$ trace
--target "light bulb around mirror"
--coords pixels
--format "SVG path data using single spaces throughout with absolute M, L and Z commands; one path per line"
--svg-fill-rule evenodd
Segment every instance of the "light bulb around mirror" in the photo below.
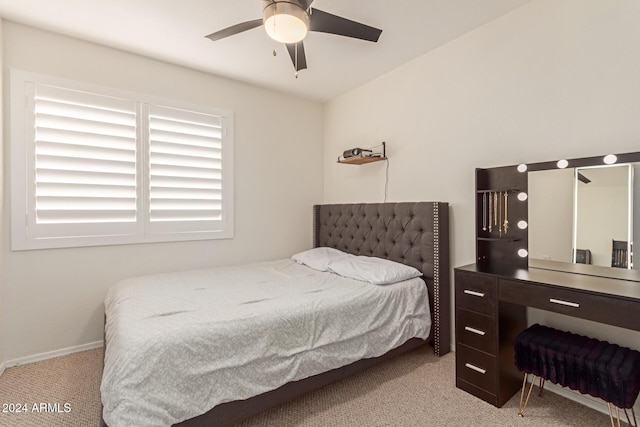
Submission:
M 521 173 L 523 173 L 527 171 L 527 165 L 525 164 L 521 164 L 517 166 L 517 171 Z
M 522 201 L 526 201 L 528 197 L 527 193 L 523 192 L 520 192 L 517 196 L 518 200 Z
M 617 156 L 613 154 L 608 154 L 610 155 L 606 155 L 603 159 L 603 162 L 608 165 L 615 164 L 617 161 Z
M 522 220 L 517 223 L 518 228 L 523 229 L 523 230 L 527 228 L 528 227 L 528 223 L 526 221 Z
M 563 169 L 567 167 L 569 163 L 566 159 L 562 159 L 557 162 L 557 167 L 561 169 Z
M 523 258 L 528 256 L 528 251 L 525 249 L 519 249 L 518 251 L 518 255 Z

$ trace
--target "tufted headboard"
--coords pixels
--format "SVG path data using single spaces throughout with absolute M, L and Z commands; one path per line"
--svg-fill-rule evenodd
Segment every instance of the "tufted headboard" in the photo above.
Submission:
M 404 202 L 399 203 L 349 204 L 314 205 L 314 247 L 324 246 L 331 247 L 353 254 L 384 258 L 413 266 L 422 272 L 429 291 L 432 318 L 432 332 L 431 337 L 436 355 L 444 355 L 450 351 L 451 328 L 450 324 L 449 235 L 448 202 Z

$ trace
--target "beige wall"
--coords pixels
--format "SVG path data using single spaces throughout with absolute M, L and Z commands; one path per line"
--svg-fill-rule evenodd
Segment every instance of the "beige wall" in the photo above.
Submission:
M 452 264 L 456 266 L 473 263 L 475 254 L 474 229 L 474 168 L 636 151 L 640 137 L 640 56 L 634 53 L 640 52 L 640 2 L 633 0 L 536 0 L 334 100 L 325 105 L 324 202 L 366 201 L 379 203 L 384 195 L 385 166 L 382 162 L 358 167 L 335 164 L 337 155 L 349 147 L 372 145 L 384 139 L 388 144 L 389 166 L 389 201 L 442 200 L 451 202 Z M 640 348 L 640 333 L 584 322 L 547 313 L 530 314 L 530 321 L 540 319 L 551 326 L 570 328 L 576 332 Z
M 235 239 L 225 240 L 11 252 L 9 248 L 8 220 L 3 225 L 4 285 L 4 359 L 10 361 L 102 340 L 103 330 L 103 298 L 109 285 L 127 276 L 288 257 L 295 251 L 310 247 L 312 242 L 312 205 L 322 200 L 322 174 L 323 110 L 320 104 L 195 71 L 181 67 L 5 21 L 3 36 L 5 94 L 9 69 L 14 68 L 230 110 L 235 114 Z M 5 214 L 7 219 L 9 182 L 5 182 Z M 10 130 L 5 125 L 5 143 Z M 5 98 L 5 121 L 8 115 Z
M 388 143 L 389 168 L 388 195 L 390 201 L 443 200 L 451 203 L 452 266 L 458 266 L 474 262 L 474 168 L 637 151 L 640 137 L 640 56 L 634 53 L 640 52 L 640 2 L 633 0 L 535 0 L 526 5 L 327 103 L 325 107 L 324 202 L 380 202 L 384 197 L 385 167 L 383 162 L 357 167 L 337 164 L 335 158 L 347 148 L 372 145 L 384 140 Z M 546 312 L 529 309 L 530 320 L 640 349 L 640 333 Z
M 4 370 L 4 353 L 4 319 L 5 315 L 4 302 L 4 282 L 3 278 L 4 258 L 2 252 L 0 252 L 0 376 Z M 3 224 L 4 201 L 3 194 L 3 174 L 4 176 L 3 150 L 0 149 L 0 224 Z M 3 63 L 3 47 L 4 43 L 3 30 L 3 21 L 0 17 L 0 69 L 2 71 Z M 3 135 L 3 114 L 2 116 L 3 106 L 0 102 L 0 135 Z M 4 241 L 6 235 L 3 228 L 0 228 L 0 240 Z M 0 83 L 0 99 L 3 99 L 3 87 Z M 0 70 L 0 77 L 3 74 Z
M 598 0 L 536 0 L 468 34 L 342 96 L 325 104 L 325 202 L 381 201 L 384 193 L 385 165 L 381 163 L 357 167 L 335 164 L 335 157 L 348 147 L 372 145 L 384 139 L 388 144 L 389 166 L 389 200 L 442 200 L 451 202 L 452 264 L 456 266 L 474 262 L 474 168 L 597 155 L 607 153 L 637 151 L 640 129 L 640 57 L 631 53 L 640 51 L 640 2 L 633 0 L 602 1 Z M 640 349 L 640 333 L 530 309 L 529 319 Z

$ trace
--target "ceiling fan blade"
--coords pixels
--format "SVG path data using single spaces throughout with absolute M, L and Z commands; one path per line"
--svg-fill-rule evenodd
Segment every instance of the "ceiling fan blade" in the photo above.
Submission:
M 299 0 L 301 7 L 306 10 L 307 9 L 310 7 L 314 0 Z
M 586 184 L 590 183 L 592 181 L 589 179 L 581 173 L 578 173 L 578 180 Z
M 237 24 L 224 29 L 213 33 L 206 36 L 205 37 L 215 41 L 255 28 L 263 24 L 263 19 L 255 19 L 257 20 L 248 21 Z
M 317 9 L 311 9 L 309 30 L 311 31 L 328 33 L 365 40 L 373 42 L 377 42 L 382 32 L 382 30 L 341 17 L 327 13 Z
M 306 58 L 303 41 L 298 43 L 286 44 L 286 46 L 293 64 L 296 71 L 302 70 L 307 68 Z M 296 45 L 297 47 L 297 67 L 296 64 Z

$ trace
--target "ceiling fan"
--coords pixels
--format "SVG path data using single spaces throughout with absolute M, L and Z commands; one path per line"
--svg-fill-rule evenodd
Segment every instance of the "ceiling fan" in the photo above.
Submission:
M 314 0 L 262 0 L 263 6 L 263 18 L 240 23 L 205 36 L 213 41 L 219 40 L 263 25 L 268 35 L 274 40 L 285 44 L 294 67 L 296 78 L 298 71 L 307 68 L 306 58 L 303 41 L 308 31 L 322 32 L 374 42 L 378 41 L 382 30 L 338 16 L 310 7 Z

